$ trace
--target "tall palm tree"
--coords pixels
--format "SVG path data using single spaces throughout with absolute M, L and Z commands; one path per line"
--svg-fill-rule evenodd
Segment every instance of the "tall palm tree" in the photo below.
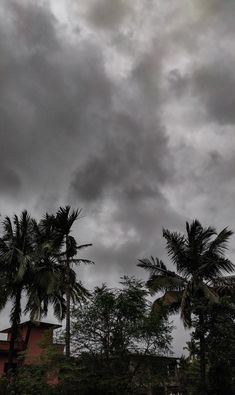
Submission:
M 32 221 L 26 210 L 25 212 L 24 210 L 19 218 L 16 214 L 13 219 L 13 221 L 7 216 L 3 222 L 3 235 L 0 239 L 0 273 L 2 285 L 0 300 L 0 308 L 3 308 L 9 299 L 12 304 L 10 317 L 11 327 L 11 335 L 9 349 L 9 358 L 8 365 L 10 369 L 13 365 L 14 349 L 15 342 L 18 334 L 18 326 L 20 322 L 22 309 L 21 308 L 21 301 L 23 292 L 26 290 L 29 284 L 28 280 L 33 251 L 32 240 Z
M 89 296 L 88 291 L 83 287 L 81 283 L 76 280 L 76 272 L 70 267 L 68 273 L 63 262 L 60 261 L 63 254 L 61 251 L 61 244 L 58 238 L 58 234 L 55 225 L 55 216 L 47 214 L 38 224 L 34 219 L 33 223 L 34 245 L 35 255 L 33 270 L 31 273 L 31 283 L 34 285 L 30 291 L 28 298 L 28 302 L 26 306 L 26 312 L 30 312 L 31 316 L 36 317 L 40 317 L 47 314 L 49 304 L 53 306 L 54 313 L 58 320 L 65 318 L 66 308 L 66 301 L 63 297 L 66 295 L 67 287 L 65 281 L 64 281 L 67 274 L 69 278 L 70 295 L 73 302 L 77 301 Z
M 62 287 L 63 275 L 61 265 L 59 265 L 55 255 L 58 251 L 53 242 L 53 237 L 54 233 L 53 226 L 53 217 L 47 214 L 44 218 L 38 222 L 32 219 L 33 233 L 33 245 L 34 249 L 33 262 L 30 273 L 30 279 L 31 287 L 27 291 L 27 301 L 25 309 L 25 313 L 30 313 L 30 318 L 40 320 L 42 316 L 47 315 L 49 304 L 52 305 L 56 318 L 61 321 L 65 316 L 66 306 L 64 296 L 64 291 Z
M 39 224 L 28 215 L 27 211 L 23 211 L 20 217 L 14 216 L 13 221 L 7 216 L 3 222 L 3 234 L 0 240 L 0 311 L 9 300 L 12 304 L 10 319 L 11 325 L 11 336 L 9 348 L 9 355 L 8 366 L 10 370 L 13 366 L 13 362 L 15 343 L 18 336 L 18 327 L 20 322 L 22 311 L 22 294 L 26 297 L 26 305 L 23 313 L 29 313 L 32 320 L 40 320 L 42 316 L 47 314 L 49 304 L 53 306 L 54 313 L 59 320 L 62 320 L 65 316 L 66 309 L 64 284 L 65 268 L 63 264 L 58 261 L 57 257 L 59 249 L 54 244 L 54 219 L 50 216 L 46 216 Z M 70 279 L 71 295 L 73 300 L 80 298 L 86 294 L 86 290 L 76 280 L 76 273 L 71 269 L 68 274 Z
M 78 245 L 76 239 L 71 235 L 73 225 L 81 216 L 82 210 L 72 210 L 70 206 L 65 207 L 60 207 L 54 218 L 54 225 L 55 235 L 54 239 L 55 245 L 60 248 L 60 252 L 58 255 L 59 262 L 64 265 L 64 281 L 66 289 L 66 332 L 65 336 L 66 356 L 70 358 L 70 339 L 71 337 L 70 320 L 71 298 L 74 302 L 78 296 L 78 298 L 86 295 L 87 291 L 82 286 L 80 282 L 76 282 L 76 274 L 71 268 L 72 264 L 88 263 L 89 264 L 94 263 L 87 259 L 77 258 L 77 254 L 79 250 L 86 248 L 93 244 L 88 244 Z
M 234 292 L 235 277 L 225 277 L 225 274 L 231 274 L 235 268 L 231 261 L 224 256 L 227 249 L 227 243 L 233 232 L 226 228 L 219 233 L 212 227 L 203 228 L 199 221 L 195 220 L 190 224 L 186 222 L 186 234 L 171 231 L 164 229 L 163 236 L 166 240 L 166 245 L 168 253 L 177 270 L 176 272 L 169 270 L 163 262 L 157 258 L 141 259 L 138 265 L 151 273 L 147 285 L 153 293 L 164 292 L 163 296 L 157 299 L 153 305 L 153 311 L 160 312 L 160 306 L 164 306 L 172 312 L 180 311 L 183 322 L 186 327 L 190 327 L 192 314 L 198 317 L 198 321 L 200 337 L 200 361 L 202 390 L 202 394 L 206 394 L 206 380 L 205 335 L 203 329 L 203 325 L 205 317 L 205 303 L 218 303 L 221 295 L 227 292 Z

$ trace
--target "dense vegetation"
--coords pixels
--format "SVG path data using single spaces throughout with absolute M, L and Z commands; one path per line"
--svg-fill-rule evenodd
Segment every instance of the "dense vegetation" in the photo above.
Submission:
M 168 322 L 170 314 L 179 310 L 185 326 L 191 328 L 191 340 L 188 344 L 189 357 L 181 359 L 177 372 L 177 384 L 182 394 L 192 394 L 231 395 L 235 393 L 235 350 L 234 265 L 225 255 L 232 232 L 226 228 L 218 233 L 211 227 L 205 228 L 196 220 L 186 226 L 186 234 L 163 230 L 167 251 L 176 271 L 171 270 L 158 258 L 142 258 L 138 265 L 148 271 L 150 276 L 146 284 L 134 278 L 122 277 L 119 288 L 113 289 L 104 284 L 88 292 L 78 279 L 73 266 L 78 263 L 94 263 L 79 256 L 80 250 L 92 244 L 79 245 L 72 233 L 73 224 L 80 218 L 81 211 L 62 206 L 55 214 L 47 214 L 38 222 L 25 211 L 19 216 L 4 218 L 0 243 L 0 310 L 10 301 L 12 306 L 10 318 L 12 331 L 9 353 L 9 374 L 0 381 L 0 394 L 38 395 L 46 394 L 127 394 L 163 393 L 176 371 L 170 373 L 170 365 L 176 361 L 169 357 L 172 325 Z M 65 356 L 58 355 L 53 346 L 45 345 L 45 352 L 39 366 L 23 366 L 14 372 L 12 368 L 14 349 L 22 313 L 22 298 L 26 301 L 23 312 L 30 314 L 31 319 L 39 320 L 47 313 L 49 304 L 53 306 L 55 315 L 59 320 L 66 319 L 65 332 L 59 335 L 65 340 Z M 58 386 L 47 385 L 48 372 L 52 370 L 56 371 L 60 378 Z M 149 295 L 157 293 L 158 297 L 152 305 Z

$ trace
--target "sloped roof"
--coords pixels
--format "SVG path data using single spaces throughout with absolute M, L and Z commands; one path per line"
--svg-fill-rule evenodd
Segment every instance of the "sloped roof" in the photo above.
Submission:
M 20 324 L 19 323 L 19 327 L 28 326 L 30 325 L 31 326 L 37 327 L 42 326 L 47 329 L 48 329 L 52 328 L 53 330 L 62 327 L 62 325 L 54 324 L 46 322 L 37 321 L 33 321 L 29 320 L 24 322 Z M 11 327 L 4 329 L 0 331 L 0 333 L 7 333 L 11 332 Z

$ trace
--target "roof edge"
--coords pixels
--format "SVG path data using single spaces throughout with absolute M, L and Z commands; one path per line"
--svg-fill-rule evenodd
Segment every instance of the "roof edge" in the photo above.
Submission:
M 30 320 L 23 322 L 19 324 L 19 327 L 26 326 L 26 325 L 30 325 L 36 327 L 43 326 L 49 328 L 57 329 L 62 327 L 62 325 L 50 323 L 49 322 L 37 321 Z M 10 333 L 11 331 L 11 327 L 4 329 L 0 331 L 0 333 Z

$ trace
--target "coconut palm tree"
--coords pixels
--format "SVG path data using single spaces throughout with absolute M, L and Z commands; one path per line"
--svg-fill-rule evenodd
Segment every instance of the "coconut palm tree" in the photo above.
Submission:
M 72 210 L 70 206 L 65 207 L 60 207 L 54 218 L 54 232 L 55 230 L 54 241 L 55 245 L 60 248 L 60 252 L 57 256 L 60 263 L 63 264 L 64 270 L 64 279 L 66 298 L 66 326 L 65 333 L 66 356 L 70 358 L 70 319 L 71 299 L 73 301 L 87 295 L 87 292 L 80 282 L 76 282 L 76 273 L 71 269 L 72 264 L 88 263 L 89 264 L 94 263 L 87 259 L 77 258 L 77 254 L 79 250 L 86 248 L 93 244 L 88 244 L 78 245 L 76 239 L 71 235 L 73 225 L 81 216 L 82 210 Z
M 26 303 L 23 313 L 29 313 L 32 320 L 40 320 L 42 316 L 47 314 L 49 304 L 53 306 L 54 313 L 59 320 L 62 320 L 65 316 L 66 309 L 64 280 L 65 274 L 65 268 L 63 264 L 58 261 L 57 257 L 59 249 L 54 244 L 54 235 L 53 218 L 47 215 L 39 224 L 28 215 L 27 211 L 23 211 L 20 217 L 14 216 L 13 221 L 7 216 L 3 222 L 3 235 L 0 239 L 0 311 L 9 300 L 12 305 L 10 318 L 11 326 L 11 336 L 9 348 L 9 357 L 8 366 L 10 370 L 13 365 L 13 361 L 15 344 L 18 334 L 18 326 L 21 320 L 22 308 L 22 296 L 24 295 Z M 72 301 L 87 294 L 85 288 L 77 281 L 75 272 L 71 269 L 68 274 L 69 278 L 70 290 Z
M 47 314 L 50 303 L 54 309 L 54 313 L 58 320 L 65 318 L 66 308 L 66 303 L 64 296 L 66 295 L 67 287 L 65 280 L 67 274 L 69 278 L 70 295 L 73 303 L 89 296 L 89 292 L 83 287 L 81 283 L 76 280 L 76 272 L 70 267 L 69 272 L 60 258 L 64 255 L 61 251 L 61 245 L 55 224 L 55 216 L 47 214 L 38 224 L 34 219 L 33 222 L 34 246 L 35 254 L 34 265 L 32 273 L 31 283 L 35 285 L 28 296 L 28 302 L 26 306 L 26 312 L 30 312 L 33 317 L 37 316 L 40 317 Z
M 29 274 L 33 251 L 32 240 L 32 221 L 26 210 L 25 212 L 24 210 L 19 218 L 16 214 L 13 219 L 13 221 L 7 216 L 3 222 L 3 237 L 0 238 L 0 267 L 1 285 L 0 308 L 4 307 L 6 303 L 10 300 L 12 304 L 10 319 L 12 329 L 9 348 L 9 358 L 8 365 L 11 369 L 13 362 L 14 350 L 14 346 L 18 333 L 18 326 L 20 322 L 22 309 L 21 308 L 21 301 L 23 293 L 28 286 L 28 282 Z
M 183 322 L 186 327 L 190 327 L 191 323 L 192 313 L 198 318 L 198 322 L 200 337 L 200 361 L 202 390 L 202 394 L 206 394 L 206 369 L 205 346 L 205 334 L 203 330 L 203 325 L 206 313 L 205 309 L 206 303 L 219 303 L 221 294 L 234 292 L 235 277 L 225 277 L 225 275 L 233 273 L 235 267 L 230 260 L 225 257 L 228 241 L 233 232 L 226 228 L 219 233 L 212 227 L 203 228 L 198 220 L 194 220 L 191 224 L 186 223 L 186 234 L 171 231 L 164 229 L 163 236 L 166 240 L 166 248 L 172 262 L 176 267 L 176 272 L 169 270 L 163 262 L 157 258 L 141 259 L 138 265 L 148 271 L 150 275 L 147 285 L 152 293 L 164 292 L 164 294 L 153 303 L 153 311 L 160 312 L 160 307 L 164 306 L 171 312 L 180 311 Z

